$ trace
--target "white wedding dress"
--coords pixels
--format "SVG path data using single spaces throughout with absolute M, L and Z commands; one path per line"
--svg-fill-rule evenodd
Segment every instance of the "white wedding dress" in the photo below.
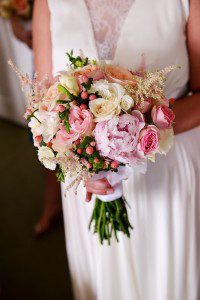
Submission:
M 88 229 L 88 224 L 94 203 L 84 203 L 85 191 L 83 186 L 79 187 L 77 197 L 70 191 L 64 196 L 65 184 L 63 184 L 63 205 L 67 250 L 74 292 L 76 300 L 200 300 L 199 285 L 200 239 L 199 235 L 200 223 L 199 217 L 200 209 L 200 127 L 194 129 L 176 136 L 175 143 L 169 154 L 165 157 L 158 157 L 155 164 L 149 162 L 147 174 L 143 175 L 135 172 L 124 184 L 124 192 L 127 200 L 130 205 L 129 216 L 134 228 L 130 240 L 121 235 L 119 244 L 113 240 L 111 246 L 99 245 L 96 237 Z M 189 76 L 189 67 L 185 31 L 189 10 L 189 0 L 90 0 L 48 0 L 51 16 L 51 24 L 54 74 L 65 67 L 66 61 L 65 52 L 73 48 L 77 54 L 79 49 L 83 50 L 87 56 L 111 59 L 123 66 L 135 69 L 140 65 L 142 54 L 146 57 L 146 67 L 151 70 L 174 64 L 181 64 L 181 69 L 169 75 L 166 92 L 168 96 L 178 98 L 186 93 Z

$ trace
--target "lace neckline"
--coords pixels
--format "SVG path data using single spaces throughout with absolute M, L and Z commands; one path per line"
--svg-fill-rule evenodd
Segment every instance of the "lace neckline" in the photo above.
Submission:
M 134 1 L 135 0 L 85 0 L 86 6 L 87 6 L 92 25 L 97 49 L 98 53 L 99 59 L 103 59 L 112 60 L 114 57 L 115 52 L 122 28 L 125 21 Z

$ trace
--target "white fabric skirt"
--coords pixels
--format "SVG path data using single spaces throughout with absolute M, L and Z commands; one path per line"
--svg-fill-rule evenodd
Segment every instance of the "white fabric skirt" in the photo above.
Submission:
M 119 244 L 113 239 L 111 246 L 98 244 L 97 237 L 87 230 L 94 203 L 89 203 L 84 202 L 85 194 L 85 189 L 80 186 L 76 197 L 71 190 L 64 197 L 65 184 L 62 185 L 64 214 L 67 250 L 73 286 L 75 299 L 78 300 L 200 300 L 199 289 L 200 233 L 200 127 L 176 136 L 174 146 L 166 157 L 157 157 L 156 163 L 150 163 L 146 175 L 135 173 L 124 183 L 124 193 L 130 206 L 129 215 L 131 222 L 134 227 L 130 240 L 121 234 Z

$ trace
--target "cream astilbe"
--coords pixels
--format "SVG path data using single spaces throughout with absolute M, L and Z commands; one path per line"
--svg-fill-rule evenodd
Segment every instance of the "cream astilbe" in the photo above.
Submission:
M 134 99 L 136 104 L 140 104 L 142 106 L 144 101 L 148 98 L 150 97 L 156 100 L 164 99 L 165 97 L 164 88 L 166 79 L 167 79 L 166 75 L 172 71 L 180 67 L 176 65 L 175 65 L 164 68 L 165 69 L 161 70 L 153 72 L 145 72 L 143 76 L 136 76 L 137 85 L 134 89 L 130 86 L 126 86 L 127 91 L 131 94 Z
M 25 94 L 28 103 L 27 108 L 32 110 L 31 111 L 38 109 L 38 104 L 44 97 L 45 96 L 50 85 L 49 77 L 46 75 L 41 81 L 37 80 L 37 73 L 35 73 L 34 77 L 32 80 L 29 76 L 29 75 L 22 72 L 15 66 L 11 60 L 9 60 L 8 63 L 15 72 L 17 76 L 19 79 L 22 90 Z

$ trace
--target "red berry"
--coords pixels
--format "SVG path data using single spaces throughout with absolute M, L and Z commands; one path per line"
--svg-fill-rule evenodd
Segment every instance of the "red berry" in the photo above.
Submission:
M 93 141 L 89 144 L 94 147 L 96 145 L 95 141 Z
M 86 153 L 89 155 L 93 154 L 94 150 L 92 146 L 88 146 L 86 149 Z
M 99 163 L 99 159 L 98 158 L 94 158 L 94 163 Z
M 81 97 L 84 101 L 85 100 L 88 98 L 88 92 L 84 91 L 81 93 Z
M 78 154 L 82 154 L 83 151 L 82 148 L 78 148 L 77 151 Z
M 74 145 L 78 146 L 80 144 L 80 140 L 79 139 L 75 141 L 74 144 Z
M 35 137 L 35 141 L 38 143 L 41 143 L 42 141 L 42 137 L 43 136 L 39 135 Z
M 65 106 L 63 105 L 59 105 L 59 111 L 61 112 L 65 111 Z
M 46 145 L 46 146 L 51 148 L 52 146 L 52 142 L 48 142 Z
M 89 97 L 89 98 L 91 101 L 97 98 L 95 94 L 91 94 Z
M 81 78 L 81 79 L 83 83 L 87 83 L 89 79 L 88 79 L 87 75 L 83 75 Z
M 119 167 L 119 163 L 116 161 L 112 161 L 111 164 L 111 168 L 116 169 Z
M 87 105 L 85 104 L 81 104 L 80 107 L 81 110 L 83 110 L 87 109 Z

